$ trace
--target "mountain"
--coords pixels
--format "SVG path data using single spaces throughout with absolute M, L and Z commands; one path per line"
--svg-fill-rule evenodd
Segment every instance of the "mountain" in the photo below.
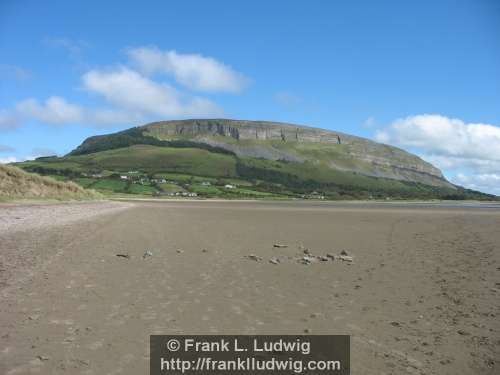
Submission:
M 32 162 L 20 163 L 21 167 L 44 174 L 68 176 L 85 185 L 90 182 L 81 178 L 94 178 L 121 179 L 125 187 L 110 190 L 117 192 L 161 193 L 166 190 L 155 180 L 168 180 L 170 184 L 181 186 L 185 192 L 196 190 L 197 183 L 194 179 L 188 184 L 179 181 L 188 177 L 203 179 L 211 178 L 210 186 L 221 179 L 236 180 L 235 185 L 245 186 L 245 193 L 257 195 L 266 194 L 277 196 L 310 196 L 314 190 L 316 196 L 325 196 L 329 198 L 453 198 L 457 199 L 474 198 L 480 199 L 488 196 L 455 186 L 445 179 L 440 170 L 416 156 L 398 148 L 343 133 L 291 124 L 261 121 L 246 121 L 222 119 L 198 119 L 155 122 L 112 134 L 90 137 L 74 150 L 64 157 L 40 158 Z M 205 195 L 228 195 L 230 191 L 219 189 Z M 142 181 L 139 185 L 151 187 L 147 191 L 137 188 L 137 180 Z M 96 181 L 89 185 L 98 189 L 102 181 Z M 237 192 L 231 191 L 232 197 Z

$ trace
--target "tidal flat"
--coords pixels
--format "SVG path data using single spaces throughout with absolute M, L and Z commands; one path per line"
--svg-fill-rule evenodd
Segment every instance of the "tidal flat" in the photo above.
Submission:
M 386 204 L 309 202 L 173 201 L 151 202 L 127 202 L 22 206 L 0 205 L 0 374 L 145 374 L 149 372 L 149 334 L 351 334 L 351 362 L 352 374 L 496 374 L 500 368 L 500 210 L 497 206 L 429 204 Z

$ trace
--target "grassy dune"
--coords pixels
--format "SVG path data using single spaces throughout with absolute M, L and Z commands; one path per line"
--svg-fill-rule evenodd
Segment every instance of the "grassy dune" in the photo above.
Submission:
M 0 164 L 0 200 L 33 199 L 79 200 L 92 199 L 97 199 L 103 196 L 92 190 L 86 190 L 74 183 L 70 182 L 61 182 L 49 177 L 40 176 L 36 174 L 28 173 L 16 167 Z

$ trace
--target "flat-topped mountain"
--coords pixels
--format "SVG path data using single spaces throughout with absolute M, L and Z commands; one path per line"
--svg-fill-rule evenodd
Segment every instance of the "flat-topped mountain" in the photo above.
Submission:
M 141 144 L 146 136 L 159 141 L 171 142 L 190 141 L 226 150 L 240 157 L 250 157 L 277 161 L 300 162 L 308 162 L 336 170 L 354 172 L 362 175 L 418 182 L 430 185 L 452 187 L 444 178 L 440 170 L 416 156 L 398 148 L 374 142 L 367 139 L 338 132 L 303 126 L 276 122 L 217 119 L 203 119 L 199 120 L 180 120 L 156 122 L 119 133 L 88 138 L 75 150 L 70 155 L 84 154 L 118 147 L 122 145 Z
M 319 199 L 375 199 L 379 198 L 462 199 L 491 199 L 492 197 L 455 186 L 445 179 L 440 170 L 416 156 L 398 148 L 339 132 L 285 123 L 220 119 L 194 119 L 156 122 L 111 134 L 90 137 L 65 157 L 47 157 L 17 164 L 24 169 L 62 179 L 70 179 L 83 186 L 106 192 L 151 195 L 172 195 L 238 198 L 247 197 L 258 198 L 301 197 Z

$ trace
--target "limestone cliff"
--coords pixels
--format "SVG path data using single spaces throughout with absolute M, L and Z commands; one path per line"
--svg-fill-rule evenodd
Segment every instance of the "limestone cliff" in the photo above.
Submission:
M 363 138 L 328 130 L 283 123 L 260 121 L 250 121 L 219 119 L 203 119 L 199 120 L 180 120 L 155 122 L 141 127 L 145 134 L 161 140 L 183 139 L 203 143 L 225 149 L 243 157 L 252 157 L 275 160 L 322 163 L 334 169 L 350 171 L 365 175 L 419 182 L 431 185 L 453 187 L 444 178 L 440 170 L 416 156 L 398 148 L 382 144 Z

